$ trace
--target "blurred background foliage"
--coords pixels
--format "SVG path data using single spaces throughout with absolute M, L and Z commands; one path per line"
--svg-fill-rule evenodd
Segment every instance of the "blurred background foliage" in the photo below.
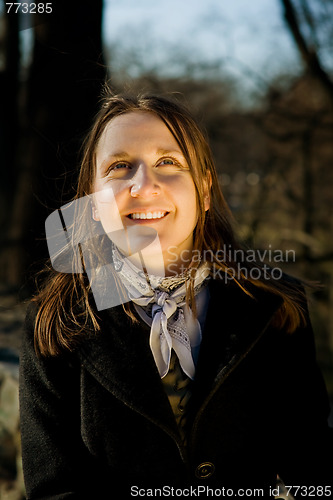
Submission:
M 280 14 L 296 50 L 298 62 L 293 65 L 280 64 L 279 71 L 269 76 L 237 60 L 233 61 L 236 72 L 226 71 L 226 55 L 209 59 L 203 53 L 175 40 L 167 49 L 145 25 L 120 30 L 111 43 L 104 33 L 118 28 L 112 20 L 112 3 L 101 1 L 56 0 L 52 14 L 37 14 L 28 20 L 12 12 L 8 14 L 2 0 L 0 24 L 0 147 L 1 169 L 0 198 L 0 281 L 3 292 L 12 289 L 22 300 L 34 291 L 34 277 L 47 255 L 43 224 L 48 214 L 73 197 L 78 169 L 80 146 L 97 110 L 102 83 L 107 78 L 115 90 L 149 90 L 161 92 L 177 92 L 190 106 L 209 137 L 224 193 L 234 213 L 240 235 L 251 246 L 261 249 L 295 250 L 296 260 L 278 263 L 284 270 L 297 276 L 322 282 L 323 287 L 312 295 L 310 303 L 312 317 L 315 325 L 319 359 L 332 395 L 333 392 L 332 362 L 333 342 L 333 244 L 332 240 L 333 132 L 333 3 L 328 0 L 280 0 Z M 227 38 L 228 31 L 222 21 L 226 3 L 215 1 L 215 10 L 203 19 L 201 29 L 209 33 L 212 21 L 222 37 Z M 284 61 L 276 46 L 266 63 L 273 66 L 277 57 Z M 110 18 L 105 18 L 106 2 Z

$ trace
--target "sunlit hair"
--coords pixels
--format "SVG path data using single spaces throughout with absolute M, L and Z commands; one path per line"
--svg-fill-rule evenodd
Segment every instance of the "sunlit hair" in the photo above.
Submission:
M 154 113 L 165 123 L 180 147 L 192 174 L 197 196 L 198 218 L 194 234 L 194 254 L 209 252 L 210 256 L 219 255 L 219 250 L 226 248 L 235 250 L 243 248 L 237 241 L 233 230 L 232 215 L 221 191 L 211 151 L 205 136 L 186 107 L 173 98 L 163 96 L 144 94 L 137 96 L 123 94 L 115 95 L 105 88 L 100 110 L 84 143 L 76 199 L 92 194 L 94 181 L 96 177 L 96 149 L 103 132 L 112 119 L 123 114 L 135 111 Z M 72 349 L 88 328 L 98 331 L 100 327 L 89 289 L 89 282 L 83 273 L 61 273 L 51 272 L 44 285 L 35 299 L 39 306 L 35 328 L 35 343 L 37 351 L 42 355 L 56 355 L 65 349 Z M 274 319 L 274 324 L 279 327 L 285 327 L 288 332 L 294 331 L 304 319 L 302 307 L 303 293 L 298 286 L 284 280 L 264 279 L 253 279 L 236 273 L 237 279 L 232 280 L 247 294 L 251 295 L 254 286 L 262 288 L 282 298 L 282 304 Z M 229 257 L 238 252 L 227 252 L 223 261 L 216 258 L 212 264 L 223 272 L 234 275 L 239 263 Z M 193 286 L 193 280 L 189 280 L 187 290 L 187 303 L 195 309 Z M 123 306 L 127 314 L 135 321 L 129 302 Z M 205 198 L 208 194 L 210 198 L 210 209 L 205 211 Z M 198 260 L 189 263 L 189 268 L 195 270 L 198 265 Z M 249 267 L 260 267 L 259 264 L 242 262 Z M 210 186 L 209 193 L 206 186 Z

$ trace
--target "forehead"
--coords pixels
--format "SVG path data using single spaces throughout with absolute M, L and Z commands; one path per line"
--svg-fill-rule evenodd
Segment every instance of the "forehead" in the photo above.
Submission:
M 101 155 L 105 152 L 115 149 L 120 150 L 128 150 L 140 148 L 151 145 L 166 148 L 168 147 L 179 148 L 176 140 L 161 118 L 152 112 L 140 111 L 132 111 L 113 118 L 106 126 L 98 142 L 96 150 L 97 156 Z

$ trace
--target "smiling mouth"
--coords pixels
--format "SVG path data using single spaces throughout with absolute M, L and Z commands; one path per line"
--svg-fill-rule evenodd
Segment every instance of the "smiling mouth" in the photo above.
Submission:
M 169 212 L 165 211 L 156 211 L 152 212 L 149 212 L 145 213 L 137 212 L 129 214 L 127 217 L 133 220 L 148 220 L 146 219 L 152 220 L 156 220 L 164 218 Z

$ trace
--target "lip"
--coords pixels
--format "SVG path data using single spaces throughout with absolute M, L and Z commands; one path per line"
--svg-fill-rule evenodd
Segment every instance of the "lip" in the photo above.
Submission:
M 133 224 L 155 224 L 166 219 L 171 211 L 166 210 L 149 208 L 150 209 L 133 209 L 126 214 L 124 214 L 126 221 L 127 221 Z M 142 219 L 138 218 L 134 219 L 129 216 L 132 214 L 137 213 L 146 214 L 151 213 L 153 214 L 155 212 L 165 212 L 165 216 L 158 218 L 150 218 Z
M 170 209 L 159 206 L 148 206 L 144 207 L 144 206 L 141 207 L 137 206 L 139 207 L 134 207 L 127 211 L 122 213 L 122 215 L 127 217 L 131 214 L 136 213 L 144 213 L 146 214 L 150 212 L 154 213 L 155 212 L 170 212 Z

